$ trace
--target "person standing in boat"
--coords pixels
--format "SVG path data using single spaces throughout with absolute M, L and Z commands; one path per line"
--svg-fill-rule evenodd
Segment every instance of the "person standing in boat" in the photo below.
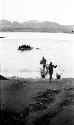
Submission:
M 50 77 L 49 78 L 50 82 L 51 81 L 53 73 L 53 68 L 56 68 L 57 66 L 58 65 L 54 66 L 51 61 L 48 67 L 48 72 Z

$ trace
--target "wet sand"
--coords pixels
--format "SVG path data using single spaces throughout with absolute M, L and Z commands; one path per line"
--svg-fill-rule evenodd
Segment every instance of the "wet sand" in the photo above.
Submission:
M 0 88 L 1 98 L 1 103 L 0 101 L 1 109 L 1 121 L 3 125 L 74 125 L 74 79 L 72 78 L 66 78 L 58 80 L 54 80 L 50 81 L 47 79 L 32 79 L 28 78 L 30 79 L 17 79 L 1 80 L 0 83 L 1 90 Z

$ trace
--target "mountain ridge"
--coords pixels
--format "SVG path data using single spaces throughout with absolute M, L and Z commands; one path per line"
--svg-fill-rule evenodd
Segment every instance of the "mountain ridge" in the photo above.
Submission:
M 40 21 L 34 20 L 26 21 L 21 23 L 17 21 L 13 21 L 13 22 L 6 20 L 0 20 L 0 32 L 42 32 L 57 33 L 74 33 L 74 25 L 62 25 L 58 23 L 49 21 Z

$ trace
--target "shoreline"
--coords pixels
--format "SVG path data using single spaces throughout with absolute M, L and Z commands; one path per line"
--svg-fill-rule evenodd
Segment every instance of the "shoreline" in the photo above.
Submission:
M 54 34 L 74 34 L 74 32 L 39 32 L 27 31 L 12 31 L 14 32 L 10 31 L 0 31 L 0 33 L 41 33 Z M 4 38 L 7 38 L 3 36 L 1 36 Z

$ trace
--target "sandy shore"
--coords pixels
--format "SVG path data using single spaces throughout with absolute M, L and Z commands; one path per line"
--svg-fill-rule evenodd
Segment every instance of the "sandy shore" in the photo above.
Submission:
M 1 109 L 1 121 L 3 125 L 42 125 L 74 125 L 74 79 L 72 78 L 64 78 L 66 79 L 54 80 L 50 81 L 47 79 L 17 79 L 1 80 L 0 83 L 1 103 L 0 101 Z

